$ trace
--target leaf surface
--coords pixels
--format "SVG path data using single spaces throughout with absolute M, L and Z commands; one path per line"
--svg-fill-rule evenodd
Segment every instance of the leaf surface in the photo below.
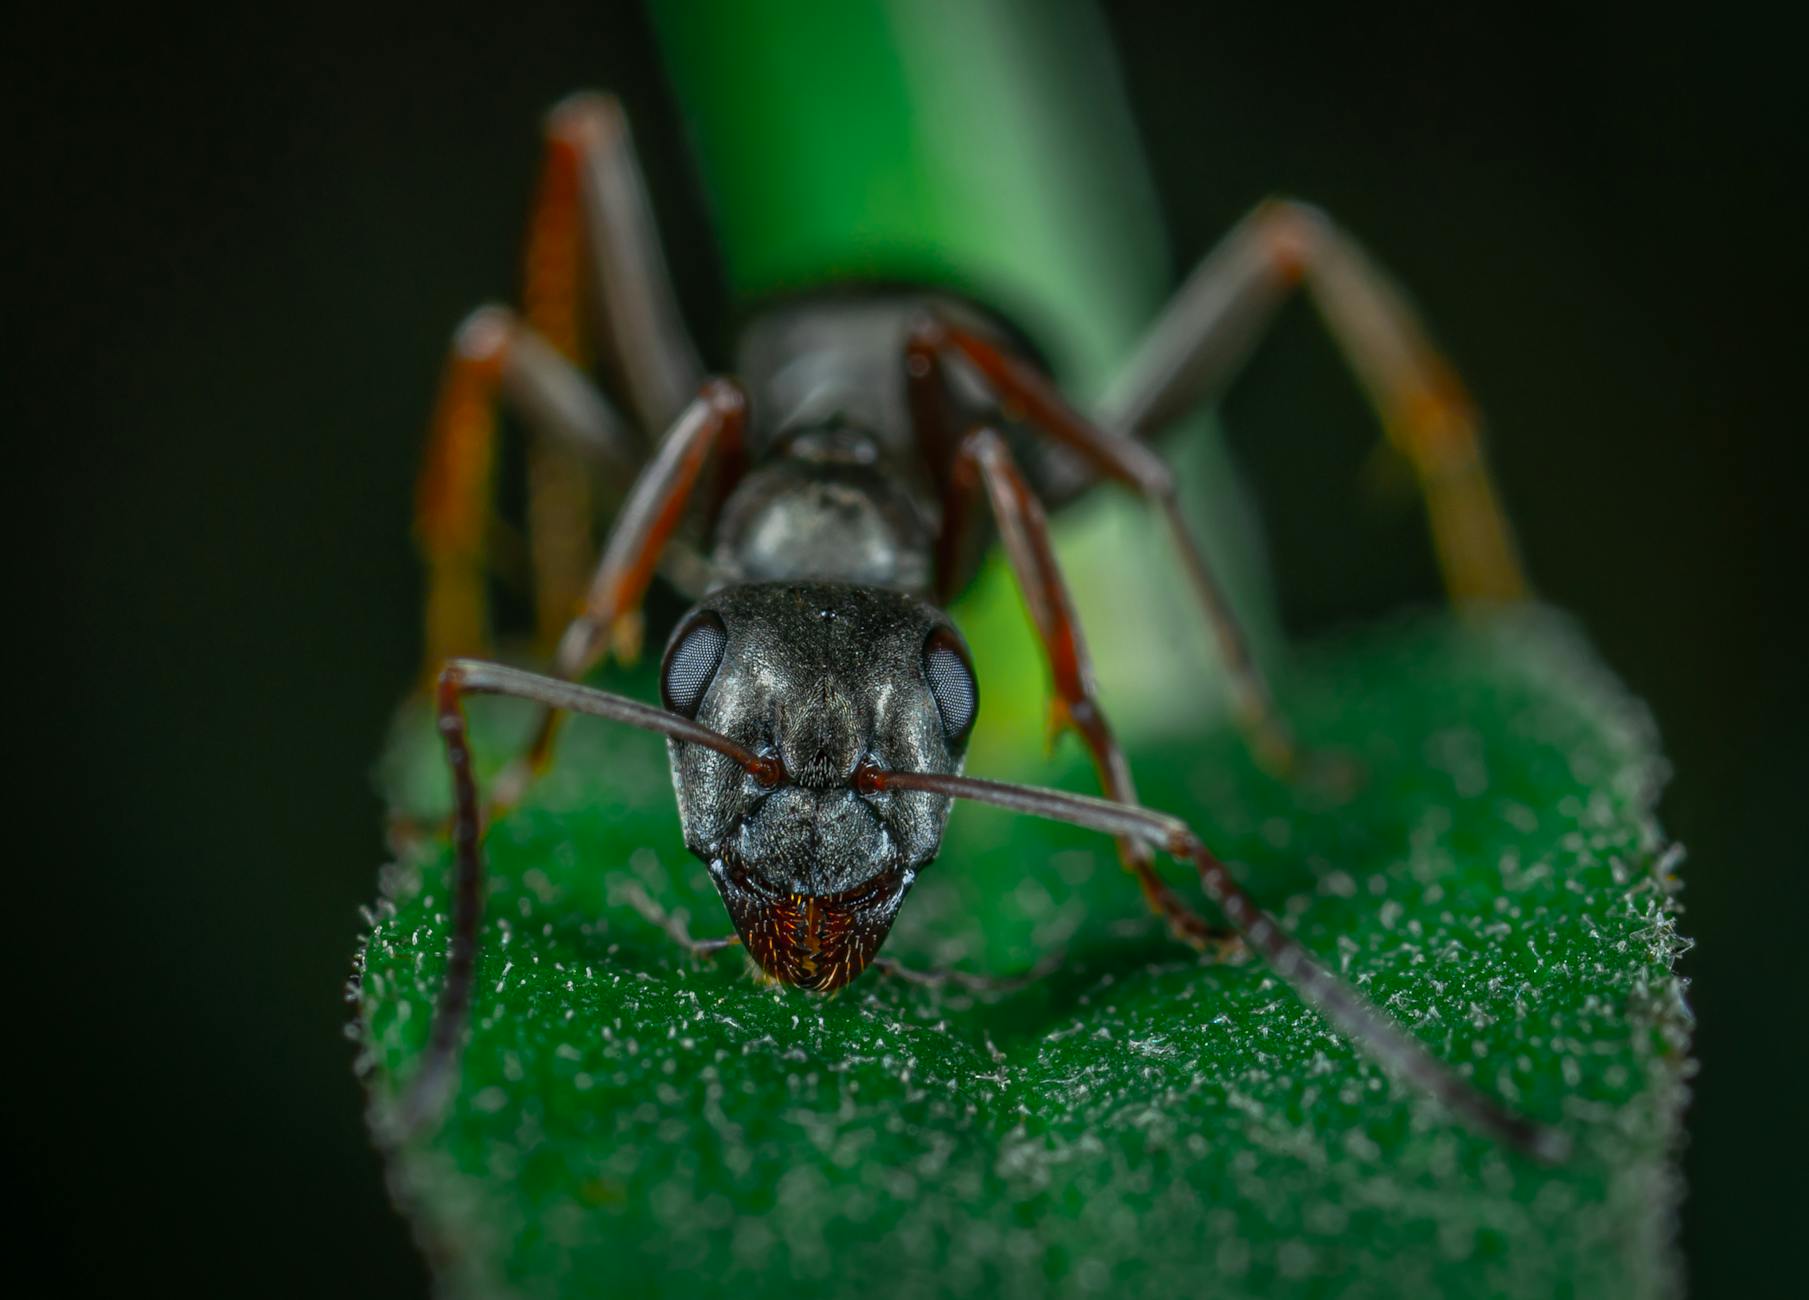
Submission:
M 908 899 L 886 952 L 910 963 L 1014 973 L 1059 948 L 1060 971 L 1014 994 L 982 999 L 868 976 L 829 999 L 753 982 L 738 951 L 696 964 L 629 903 L 637 889 L 708 936 L 730 929 L 702 867 L 681 847 L 662 741 L 587 720 L 567 727 L 556 769 L 486 839 L 492 883 L 473 1032 L 443 1127 L 389 1153 L 393 1187 L 448 1290 L 458 1295 L 1086 1295 L 1650 1295 L 1673 1287 L 1674 1156 L 1688 1055 L 1671 868 L 1652 810 L 1662 771 L 1650 722 L 1561 617 L 1533 610 L 1475 625 L 1422 616 L 1321 646 L 1285 682 L 1284 705 L 1307 741 L 1357 759 L 1362 786 L 1345 798 L 1280 784 L 1256 771 L 1230 731 L 1139 740 L 1132 757 L 1145 803 L 1185 815 L 1302 942 L 1482 1087 L 1571 1132 L 1579 1150 L 1566 1166 L 1543 1169 L 1471 1133 L 1388 1077 L 1259 965 L 1212 965 L 1168 940 L 1102 837 L 978 807 L 956 807 L 941 856 Z M 374 1105 L 394 1095 L 417 1064 L 445 964 L 448 852 L 437 844 L 386 875 L 386 895 L 361 953 L 357 1030 Z M 394 803 L 421 812 L 445 797 L 431 728 L 419 714 L 405 721 L 385 770 Z M 1084 757 L 1065 743 L 1048 763 L 970 772 L 1094 789 Z M 488 700 L 475 716 L 479 749 L 501 756 L 524 711 Z M 612 676 L 613 688 L 655 699 L 651 674 Z

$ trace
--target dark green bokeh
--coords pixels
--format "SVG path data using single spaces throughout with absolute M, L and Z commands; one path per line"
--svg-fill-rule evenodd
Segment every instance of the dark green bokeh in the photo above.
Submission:
M 576 6 L 441 7 L 431 24 L 346 7 L 268 8 L 204 20 L 164 12 L 20 31 L 6 83 L 22 141 L 12 205 L 32 227 L 15 246 L 15 396 L 27 507 L 48 496 L 53 527 L 18 553 L 28 592 L 9 626 L 57 676 L 28 695 L 53 739 L 26 789 L 16 976 L 30 1049 L 8 1116 L 40 1217 L 30 1236 L 80 1284 L 120 1291 L 158 1273 L 236 1290 L 417 1294 L 425 1282 L 362 1139 L 338 992 L 382 851 L 368 772 L 394 699 L 414 668 L 417 580 L 405 533 L 413 458 L 446 331 L 473 302 L 510 295 L 539 110 L 573 85 L 607 85 L 626 96 L 704 344 L 720 357 L 726 336 L 703 220 L 640 14 Z M 1801 1105 L 1775 1084 L 1788 1053 L 1803 858 L 1792 813 L 1805 782 L 1803 696 L 1786 616 L 1804 552 L 1800 484 L 1777 466 L 1801 420 L 1800 370 L 1802 98 L 1791 46 L 1736 6 L 1676 29 L 1577 14 L 1357 13 L 1311 23 L 1295 11 L 1114 7 L 1130 92 L 1181 258 L 1193 258 L 1263 193 L 1292 191 L 1335 210 L 1412 286 L 1491 415 L 1496 460 L 1536 575 L 1656 711 L 1678 774 L 1663 815 L 1694 856 L 1687 899 L 1701 1058 L 1683 1235 L 1697 1280 L 1763 1289 L 1801 1197 L 1782 1165 L 1804 1142 Z M 1305 313 L 1294 311 L 1227 406 L 1227 428 L 1264 504 L 1286 618 L 1303 632 L 1435 593 L 1416 513 L 1360 490 L 1371 432 L 1360 403 Z

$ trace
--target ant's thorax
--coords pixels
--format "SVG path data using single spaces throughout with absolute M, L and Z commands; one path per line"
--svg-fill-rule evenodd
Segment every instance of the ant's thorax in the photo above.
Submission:
M 751 423 L 746 435 L 748 469 L 716 518 L 708 551 L 712 587 L 744 582 L 796 580 L 838 582 L 930 595 L 933 585 L 952 592 L 962 587 L 985 540 L 983 528 L 953 562 L 958 571 L 937 582 L 935 546 L 941 523 L 943 481 L 952 447 L 924 446 L 910 408 L 904 358 L 911 331 L 933 313 L 1028 349 L 1012 326 L 971 303 L 921 290 L 872 288 L 819 294 L 774 304 L 754 317 L 740 338 L 736 369 L 750 397 Z M 1090 478 L 1039 441 L 1019 438 L 1010 426 L 1003 430 L 1034 486 L 1052 501 L 1068 498 Z M 998 414 L 983 382 L 956 368 L 949 374 L 960 432 L 978 422 L 998 423 Z

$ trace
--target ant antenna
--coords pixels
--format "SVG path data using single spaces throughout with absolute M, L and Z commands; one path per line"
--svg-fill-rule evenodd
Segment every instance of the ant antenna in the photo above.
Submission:
M 1269 966 L 1339 1031 L 1366 1048 L 1384 1068 L 1441 1102 L 1467 1125 L 1545 1164 L 1567 1160 L 1572 1145 L 1568 1135 L 1525 1117 L 1478 1089 L 1437 1059 L 1399 1025 L 1322 966 L 1258 906 L 1191 829 L 1177 818 L 1139 807 L 1061 791 L 937 773 L 891 771 L 863 765 L 854 775 L 857 788 L 867 793 L 888 789 L 915 790 L 991 804 L 1018 813 L 1068 823 L 1119 837 L 1135 837 L 1196 868 L 1204 891 Z
M 453 926 L 447 972 L 435 1010 L 425 1061 L 411 1082 L 390 1128 L 395 1139 L 410 1136 L 439 1114 L 447 1098 L 469 1017 L 484 899 L 484 871 L 480 849 L 481 818 L 463 703 L 466 695 L 491 694 L 534 701 L 551 708 L 600 717 L 715 750 L 739 764 L 763 786 L 775 786 L 786 778 L 780 760 L 758 756 L 725 736 L 680 715 L 632 699 L 537 674 L 479 660 L 454 659 L 440 672 L 436 692 L 438 725 L 453 778 L 455 802 L 452 837 L 455 852 Z

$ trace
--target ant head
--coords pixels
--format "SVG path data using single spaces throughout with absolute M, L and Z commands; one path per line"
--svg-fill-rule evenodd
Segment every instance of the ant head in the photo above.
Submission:
M 665 705 L 783 767 L 778 782 L 765 785 L 734 759 L 696 744 L 669 741 L 672 772 L 686 845 L 708 865 L 742 941 L 764 971 L 777 980 L 827 990 L 845 984 L 861 972 L 878 949 L 919 869 L 935 857 L 949 812 L 948 798 L 920 791 L 860 791 L 855 774 L 862 768 L 958 774 L 978 707 L 978 692 L 965 645 L 945 615 L 922 599 L 890 590 L 826 584 L 768 583 L 727 588 L 710 595 L 680 622 L 664 655 L 660 684 Z

